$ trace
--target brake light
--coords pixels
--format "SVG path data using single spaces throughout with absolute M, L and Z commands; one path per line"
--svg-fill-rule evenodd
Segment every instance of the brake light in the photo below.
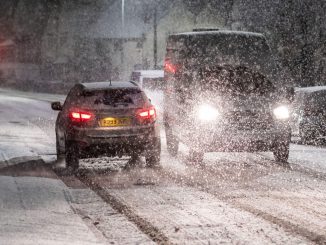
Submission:
M 69 117 L 72 122 L 87 122 L 91 120 L 93 116 L 93 114 L 88 112 L 84 112 L 72 111 L 71 113 L 70 111 Z
M 156 119 L 156 110 L 152 105 L 152 107 L 144 109 L 141 109 L 137 111 L 137 117 L 138 119 L 141 123 L 152 122 Z
M 177 65 L 173 64 L 170 60 L 171 59 L 166 59 L 165 62 L 164 66 L 164 70 L 165 72 L 175 74 L 177 71 Z

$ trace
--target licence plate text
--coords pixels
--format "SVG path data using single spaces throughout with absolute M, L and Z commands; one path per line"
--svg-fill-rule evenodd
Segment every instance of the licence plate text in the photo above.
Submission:
M 109 117 L 100 120 L 100 125 L 103 127 L 112 127 L 125 126 L 129 126 L 131 123 L 131 119 L 129 118 L 115 118 Z

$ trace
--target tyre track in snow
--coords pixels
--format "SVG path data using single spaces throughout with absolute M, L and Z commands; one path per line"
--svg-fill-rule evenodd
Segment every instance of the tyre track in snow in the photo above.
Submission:
M 299 209 L 297 203 L 289 204 L 293 197 L 288 197 L 284 199 L 288 202 L 284 204 L 294 209 L 294 210 L 281 210 L 286 212 L 274 212 L 268 207 L 261 208 L 254 202 L 259 202 L 260 196 L 265 194 L 259 192 L 253 188 L 254 192 L 246 191 L 241 193 L 236 191 L 233 195 L 234 189 L 248 189 L 251 187 L 247 180 L 238 182 L 235 186 L 223 191 L 222 188 L 213 188 L 217 186 L 211 185 L 208 183 L 214 180 L 214 175 L 221 175 L 220 169 L 210 165 L 202 166 L 189 166 L 186 168 L 191 168 L 193 173 L 200 172 L 196 175 L 201 177 L 195 179 L 184 176 L 180 173 L 172 177 L 174 181 L 182 185 L 193 187 L 214 195 L 219 199 L 228 203 L 239 209 L 247 211 L 256 215 L 272 223 L 277 224 L 288 232 L 302 236 L 315 243 L 320 244 L 326 244 L 326 227 L 325 222 L 322 221 L 326 215 L 326 205 L 323 205 L 320 213 L 315 209 L 309 209 L 302 205 Z M 277 171 L 289 173 L 297 173 L 306 175 L 311 178 L 315 178 L 317 177 L 324 182 L 323 174 L 318 172 L 316 173 L 307 172 L 307 169 L 301 169 L 296 166 L 295 169 L 289 168 L 284 168 L 273 161 L 263 156 L 253 156 L 245 160 L 250 161 L 265 168 L 271 166 L 273 170 L 269 173 L 273 174 Z M 291 213 L 295 213 L 295 210 L 305 212 L 301 215 L 303 216 L 310 212 L 315 213 L 310 217 L 317 219 L 321 216 L 319 220 L 321 227 L 314 224 L 309 224 L 306 220 L 301 217 L 292 216 Z M 314 197 L 309 195 L 306 201 L 316 203 L 316 201 L 309 199 Z M 224 159 L 225 164 L 231 164 L 235 162 Z M 185 164 L 185 156 L 181 154 L 181 160 Z M 321 200 L 323 204 L 326 203 L 325 194 Z M 269 195 L 266 202 L 270 201 L 274 198 Z M 171 172 L 171 170 L 165 173 L 171 177 Z M 317 227 L 317 232 L 312 229 Z M 306 221 L 306 223 L 301 223 L 302 221 Z M 274 199 L 280 199 L 278 197 Z
M 283 217 L 272 214 L 267 210 L 268 211 L 261 211 L 263 210 L 257 208 L 250 203 L 242 203 L 237 201 L 233 201 L 229 203 L 231 203 L 236 207 L 247 211 L 275 224 L 277 224 L 283 228 L 284 230 L 296 235 L 302 236 L 313 242 L 317 244 L 326 244 L 326 235 L 318 233 L 315 232 L 300 225 L 299 223 L 293 222 L 293 220 L 287 220 Z M 285 216 L 285 218 L 289 218 L 287 217 Z
M 285 231 L 296 236 L 303 237 L 316 244 L 326 244 L 326 237 L 322 230 L 318 230 L 319 227 L 317 223 L 317 232 L 307 228 L 305 224 L 301 224 L 300 217 L 292 217 L 285 212 L 284 217 L 281 213 L 273 212 L 269 209 L 256 208 L 255 200 L 264 198 L 265 192 L 259 192 L 259 188 L 256 190 L 250 186 L 250 179 L 258 177 L 262 175 L 285 174 L 296 172 L 290 169 L 284 168 L 267 158 L 262 160 L 260 156 L 249 157 L 244 163 L 231 160 L 223 159 L 223 165 L 232 165 L 225 175 L 221 174 L 221 169 L 208 163 L 206 166 L 199 167 L 186 165 L 186 171 L 176 171 L 167 166 L 160 170 L 156 171 L 157 175 L 148 174 L 146 169 L 140 170 L 139 174 L 129 173 L 124 173 L 133 181 L 146 176 L 145 182 L 155 185 L 161 185 L 161 182 L 168 186 L 174 183 L 182 187 L 190 187 L 206 193 L 214 195 L 216 199 L 229 204 L 231 207 L 248 212 L 272 224 L 276 224 Z M 88 186 L 110 205 L 120 213 L 124 215 L 155 242 L 164 243 L 171 243 L 170 234 L 167 234 L 159 224 L 154 224 L 148 211 L 139 214 L 133 208 L 133 203 L 128 203 L 128 196 L 124 196 L 120 193 L 120 189 L 128 189 L 130 185 L 129 181 L 119 180 L 115 180 L 108 185 L 102 181 L 112 177 L 110 174 L 104 176 L 95 171 L 86 170 L 82 170 L 78 173 L 77 178 Z M 301 206 L 301 210 L 293 203 L 287 203 L 288 200 L 295 199 L 294 197 L 283 197 L 285 201 L 285 205 L 292 205 L 293 208 L 302 212 L 312 212 L 312 217 L 323 216 L 326 212 L 321 209 L 321 213 L 317 214 L 314 208 L 306 208 Z M 234 169 L 239 170 L 239 166 L 243 167 L 244 172 L 249 168 L 251 173 L 234 174 Z M 268 195 L 266 200 L 282 201 L 282 197 L 276 196 Z M 216 182 L 216 175 L 220 179 L 228 180 L 223 186 Z M 176 161 L 181 161 L 185 166 L 185 156 L 181 155 Z M 165 157 L 163 151 L 163 161 L 171 161 L 171 159 Z M 229 183 L 234 184 L 228 189 L 224 189 Z M 244 189 L 245 191 L 236 192 L 237 189 Z M 325 197 L 323 195 L 320 201 L 324 201 Z M 235 177 L 231 179 L 232 173 Z M 316 226 L 312 223 L 312 227 Z
M 276 224 L 281 229 L 283 229 L 290 234 L 300 237 L 306 237 L 309 241 L 322 244 L 324 237 L 320 237 L 318 233 L 311 232 L 300 227 L 297 229 L 295 224 L 287 221 L 283 223 L 283 220 L 276 217 L 269 213 L 256 210 L 248 205 L 246 205 L 233 201 L 247 194 L 233 194 L 233 192 L 226 194 L 225 191 L 217 191 L 220 187 L 216 188 L 216 184 L 212 178 L 214 178 L 219 170 L 210 166 L 199 168 L 192 166 L 188 166 L 188 171 L 194 175 L 201 176 L 201 179 L 193 178 L 189 175 L 184 175 L 183 170 L 179 171 L 175 171 L 167 166 L 164 166 L 164 168 L 155 172 L 156 174 L 151 173 L 151 170 L 141 168 L 137 169 L 133 172 L 124 171 L 112 174 L 103 172 L 102 174 L 97 171 L 82 170 L 78 172 L 84 174 L 79 176 L 83 182 L 87 176 L 88 181 L 88 185 L 95 185 L 94 189 L 101 187 L 101 196 L 109 195 L 118 206 L 128 207 L 129 210 L 134 216 L 136 212 L 133 208 L 134 203 L 127 203 L 128 196 L 121 196 L 121 192 L 128 191 L 129 186 L 134 186 L 138 179 L 143 178 L 144 185 L 149 185 L 149 187 L 164 184 L 162 185 L 169 186 L 173 183 L 185 188 L 190 187 L 209 194 L 213 194 L 217 200 L 227 203 L 232 207 L 237 209 L 241 212 L 241 210 L 251 213 L 267 221 L 272 224 Z M 140 216 L 146 220 L 151 220 L 149 212 L 144 212 L 142 213 L 137 213 L 136 216 Z M 245 182 L 239 181 L 239 183 L 233 188 L 236 189 L 243 185 Z M 162 231 L 162 227 L 154 223 L 154 227 L 158 227 L 158 230 Z M 283 170 L 283 168 L 275 164 L 275 166 L 278 170 Z M 163 155 L 163 160 L 165 161 L 170 160 Z M 268 173 L 274 173 L 275 169 L 271 169 Z M 142 196 L 146 196 L 146 193 L 141 192 Z M 226 174 L 225 178 L 229 178 L 230 176 Z M 123 213 L 123 208 L 119 211 Z M 211 183 L 214 183 L 208 186 L 206 185 Z M 169 234 L 165 235 L 170 238 Z M 255 173 L 257 169 L 253 169 Z M 231 183 L 235 180 L 231 179 Z M 170 223 L 173 224 L 173 219 Z M 224 162 L 226 165 L 228 162 Z
M 109 174 L 100 174 L 94 171 L 79 171 L 77 177 L 91 188 L 112 206 L 127 216 L 129 220 L 137 224 L 142 231 L 148 233 L 148 230 L 141 225 L 144 220 L 149 228 L 157 227 L 155 231 L 164 234 L 167 240 L 162 243 L 198 243 L 203 244 L 208 242 L 219 243 L 217 242 L 236 243 L 249 243 L 260 244 L 265 242 L 270 243 L 282 244 L 287 243 L 309 243 L 301 236 L 294 236 L 284 230 L 276 224 L 272 224 L 248 212 L 233 207 L 208 193 L 188 187 L 184 185 L 177 185 L 160 170 L 142 169 L 137 169 L 127 172 Z M 142 178 L 142 184 L 136 182 L 135 187 L 135 180 Z
M 93 172 L 85 172 L 81 171 L 74 176 L 99 196 L 108 204 L 119 213 L 124 215 L 128 220 L 136 225 L 139 229 L 142 232 L 150 238 L 154 242 L 161 244 L 173 244 L 169 240 L 169 238 L 163 234 L 160 230 L 149 222 L 138 215 L 134 212 L 132 208 L 127 205 L 113 195 L 112 195 L 96 180 L 96 176 Z M 91 173 L 92 176 L 91 179 L 89 173 Z

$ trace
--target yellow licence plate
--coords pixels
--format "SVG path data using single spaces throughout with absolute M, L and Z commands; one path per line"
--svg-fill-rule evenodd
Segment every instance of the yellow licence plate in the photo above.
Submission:
M 127 126 L 131 125 L 131 119 L 129 118 L 117 118 L 107 117 L 109 118 L 104 118 L 100 120 L 100 125 L 103 127 L 114 127 L 123 126 Z

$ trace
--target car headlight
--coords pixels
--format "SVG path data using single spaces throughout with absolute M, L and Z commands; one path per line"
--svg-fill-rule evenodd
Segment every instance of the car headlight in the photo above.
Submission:
M 220 115 L 218 109 L 212 106 L 207 104 L 203 104 L 203 105 L 198 106 L 196 113 L 197 116 L 199 120 L 204 121 L 213 121 L 217 119 Z
M 276 118 L 281 120 L 284 119 L 288 119 L 290 117 L 290 113 L 288 107 L 286 106 L 279 106 L 275 108 L 274 108 L 273 112 Z

